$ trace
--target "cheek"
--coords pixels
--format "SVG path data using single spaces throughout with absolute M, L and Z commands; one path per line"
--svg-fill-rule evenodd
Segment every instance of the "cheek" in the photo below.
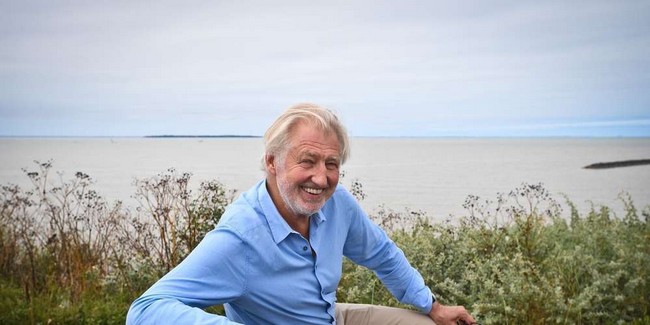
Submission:
M 328 176 L 329 180 L 329 183 L 334 185 L 338 184 L 340 175 L 338 172 L 335 172 Z

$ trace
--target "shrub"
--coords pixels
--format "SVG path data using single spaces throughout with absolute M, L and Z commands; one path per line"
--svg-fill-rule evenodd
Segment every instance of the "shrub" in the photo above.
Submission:
M 130 248 L 125 248 L 125 252 L 135 253 L 135 257 L 132 262 L 154 268 L 159 277 L 165 274 L 186 257 L 189 253 L 201 240 L 206 233 L 215 227 L 228 204 L 232 201 L 234 191 L 227 191 L 222 184 L 216 181 L 201 182 L 198 191 L 198 195 L 193 196 L 189 186 L 191 173 L 177 174 L 173 168 L 154 177 L 136 180 L 136 192 L 135 197 L 138 201 L 137 214 L 131 220 L 125 233 L 129 237 L 133 237 L 124 241 L 130 243 Z
M 37 171 L 24 171 L 32 182 L 32 187 L 25 191 L 15 185 L 4 185 L 0 190 L 0 266 L 2 299 L 0 303 L 0 323 L 23 323 L 28 320 L 32 323 L 123 323 L 129 304 L 162 275 L 183 259 L 218 221 L 235 193 L 228 191 L 217 181 L 201 182 L 196 194 L 189 189 L 190 173 L 178 174 L 172 169 L 148 179 L 136 180 L 136 198 L 141 202 L 134 215 L 118 201 L 111 206 L 92 187 L 94 183 L 86 173 L 78 172 L 68 181 L 60 173 L 58 182 L 50 182 L 52 164 L 48 161 L 44 163 L 36 162 Z
M 536 324 L 649 323 L 650 277 L 650 207 L 645 207 L 640 215 L 628 194 L 620 195 L 626 214 L 617 217 L 606 207 L 594 207 L 585 215 L 580 215 L 576 206 L 566 198 L 569 216 L 563 217 L 561 207 L 541 184 L 524 184 L 511 192 L 497 195 L 495 202 L 469 195 L 464 205 L 467 214 L 457 222 L 431 223 L 423 211 L 398 212 L 384 208 L 370 216 L 376 223 L 385 228 L 443 303 L 464 305 L 484 324 Z M 92 189 L 93 181 L 88 175 L 78 171 L 70 180 L 64 180 L 62 173 L 54 186 L 50 180 L 51 162 L 37 163 L 37 171 L 25 171 L 33 186 L 26 190 L 11 184 L 0 187 L 0 323 L 47 323 L 104 324 L 123 323 L 130 303 L 162 275 L 182 260 L 217 223 L 234 194 L 215 181 L 202 182 L 195 192 L 190 189 L 191 174 L 170 169 L 153 177 L 135 180 L 138 205 L 133 213 L 119 202 L 110 204 Z M 370 271 L 345 260 L 338 293 L 338 301 L 399 306 L 397 302 Z M 350 191 L 361 201 L 365 196 L 361 183 L 354 179 Z M 208 311 L 224 313 L 219 305 Z
M 640 218 L 629 196 L 621 196 L 626 209 L 624 218 L 616 218 L 607 207 L 594 208 L 585 216 L 580 216 L 572 202 L 566 201 L 572 212 L 569 221 L 562 217 L 560 206 L 540 184 L 534 185 L 524 184 L 512 192 L 498 195 L 496 202 L 481 202 L 478 197 L 469 196 L 464 205 L 469 214 L 458 223 L 430 224 L 422 214 L 411 226 L 392 232 L 392 237 L 443 303 L 464 305 L 485 324 L 536 324 L 557 323 L 562 324 L 623 323 L 647 319 L 650 293 L 650 232 L 648 226 L 648 206 Z M 339 301 L 398 305 L 371 272 L 346 261 L 339 293 Z M 380 215 L 394 215 L 395 213 L 382 211 Z

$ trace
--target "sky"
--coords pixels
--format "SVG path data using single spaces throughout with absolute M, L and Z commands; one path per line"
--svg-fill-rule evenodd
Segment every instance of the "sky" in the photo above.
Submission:
M 465 1 L 408 0 L 402 1 L 114 1 L 0 0 L 0 136 L 262 135 L 275 118 L 288 107 L 299 102 L 314 102 L 336 111 L 352 136 L 594 136 L 599 137 L 650 136 L 650 1 L 605 0 L 575 1 Z

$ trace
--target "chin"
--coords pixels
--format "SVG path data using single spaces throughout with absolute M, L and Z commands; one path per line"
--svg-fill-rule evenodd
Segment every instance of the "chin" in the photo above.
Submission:
M 314 204 L 311 204 L 307 205 L 303 205 L 299 207 L 300 212 L 299 214 L 303 215 L 310 216 L 318 212 L 324 205 L 325 204 L 312 205 Z

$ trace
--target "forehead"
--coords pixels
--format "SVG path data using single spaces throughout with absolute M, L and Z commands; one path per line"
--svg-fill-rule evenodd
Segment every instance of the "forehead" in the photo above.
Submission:
M 292 129 L 290 139 L 290 150 L 298 151 L 299 153 L 312 154 L 310 155 L 317 154 L 331 156 L 338 156 L 339 154 L 340 147 L 338 139 L 334 132 L 326 132 L 312 124 L 303 122 L 298 122 Z

